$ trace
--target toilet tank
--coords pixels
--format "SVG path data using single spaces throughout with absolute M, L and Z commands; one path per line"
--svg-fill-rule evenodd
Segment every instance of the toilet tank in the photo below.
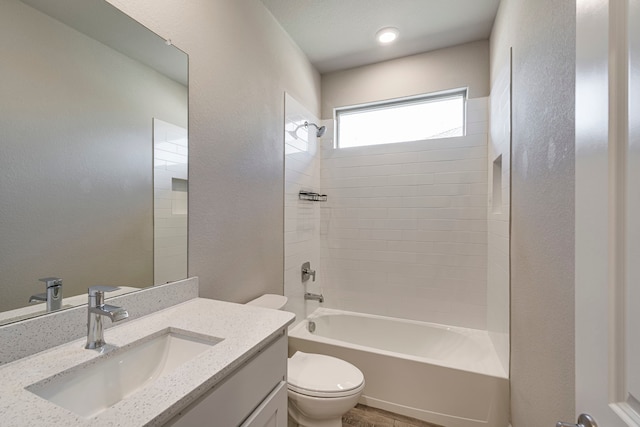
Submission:
M 286 296 L 274 294 L 265 294 L 261 296 L 246 303 L 247 305 L 251 305 L 265 308 L 269 308 L 279 310 L 283 309 L 288 300 Z

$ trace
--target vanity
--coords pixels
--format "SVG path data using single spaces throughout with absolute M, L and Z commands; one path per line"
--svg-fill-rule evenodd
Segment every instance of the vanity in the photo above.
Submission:
M 295 320 L 292 313 L 199 298 L 194 298 L 154 313 L 107 329 L 104 334 L 107 345 L 103 352 L 85 349 L 85 337 L 1 366 L 2 392 L 0 399 L 0 417 L 3 426 L 176 426 L 180 427 L 226 426 L 287 426 L 287 390 L 286 386 L 287 356 L 287 326 Z M 156 362 L 152 356 L 161 350 L 145 353 L 145 348 L 154 345 L 175 346 L 160 363 L 173 365 L 160 374 L 144 375 L 127 386 L 126 381 Z M 106 389 L 119 393 L 113 406 L 106 406 L 104 398 L 93 398 Z M 122 376 L 117 369 L 127 369 L 126 364 L 133 364 L 133 369 Z

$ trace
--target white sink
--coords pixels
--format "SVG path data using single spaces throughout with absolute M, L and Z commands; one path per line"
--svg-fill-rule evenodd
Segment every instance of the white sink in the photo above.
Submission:
M 92 417 L 115 404 L 145 386 L 199 355 L 221 341 L 221 338 L 211 337 L 195 337 L 187 332 L 170 328 L 141 340 L 136 344 L 109 352 L 97 360 L 75 367 L 49 378 L 27 387 L 29 391 L 55 404 L 84 417 Z

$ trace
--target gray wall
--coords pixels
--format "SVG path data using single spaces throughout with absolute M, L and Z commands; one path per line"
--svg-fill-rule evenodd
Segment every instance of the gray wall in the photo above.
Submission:
M 0 100 L 0 273 L 0 310 L 25 306 L 30 295 L 44 291 L 44 285 L 36 280 L 48 276 L 63 277 L 65 297 L 85 293 L 88 286 L 100 284 L 148 287 L 153 283 L 152 118 L 156 117 L 185 127 L 187 123 L 187 92 L 184 86 L 15 0 L 1 0 L 0 5 Z
M 259 0 L 191 0 L 187 2 L 170 0 L 109 0 L 116 6 L 175 44 L 189 55 L 189 158 L 189 274 L 200 276 L 200 295 L 205 297 L 242 302 L 266 292 L 283 293 L 284 235 L 283 193 L 284 177 L 284 91 L 290 93 L 316 114 L 319 110 L 320 76 Z
M 469 98 L 485 97 L 489 95 L 489 41 L 479 41 L 369 65 L 322 75 L 322 119 L 333 119 L 333 109 L 338 107 L 402 97 L 464 87 L 469 87 Z
M 555 425 L 557 420 L 574 420 L 574 213 L 575 11 L 575 1 L 541 0 L 537 1 L 505 0 L 501 4 L 491 40 L 491 74 L 492 83 L 506 64 L 509 46 L 513 46 L 512 195 L 511 275 L 511 398 L 512 426 L 517 427 L 534 427 Z

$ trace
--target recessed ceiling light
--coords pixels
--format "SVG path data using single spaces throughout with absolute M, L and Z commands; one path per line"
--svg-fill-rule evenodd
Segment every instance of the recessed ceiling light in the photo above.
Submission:
M 389 44 L 393 42 L 398 38 L 399 34 L 399 29 L 392 27 L 387 27 L 380 30 L 376 33 L 376 38 L 378 42 L 383 45 Z

